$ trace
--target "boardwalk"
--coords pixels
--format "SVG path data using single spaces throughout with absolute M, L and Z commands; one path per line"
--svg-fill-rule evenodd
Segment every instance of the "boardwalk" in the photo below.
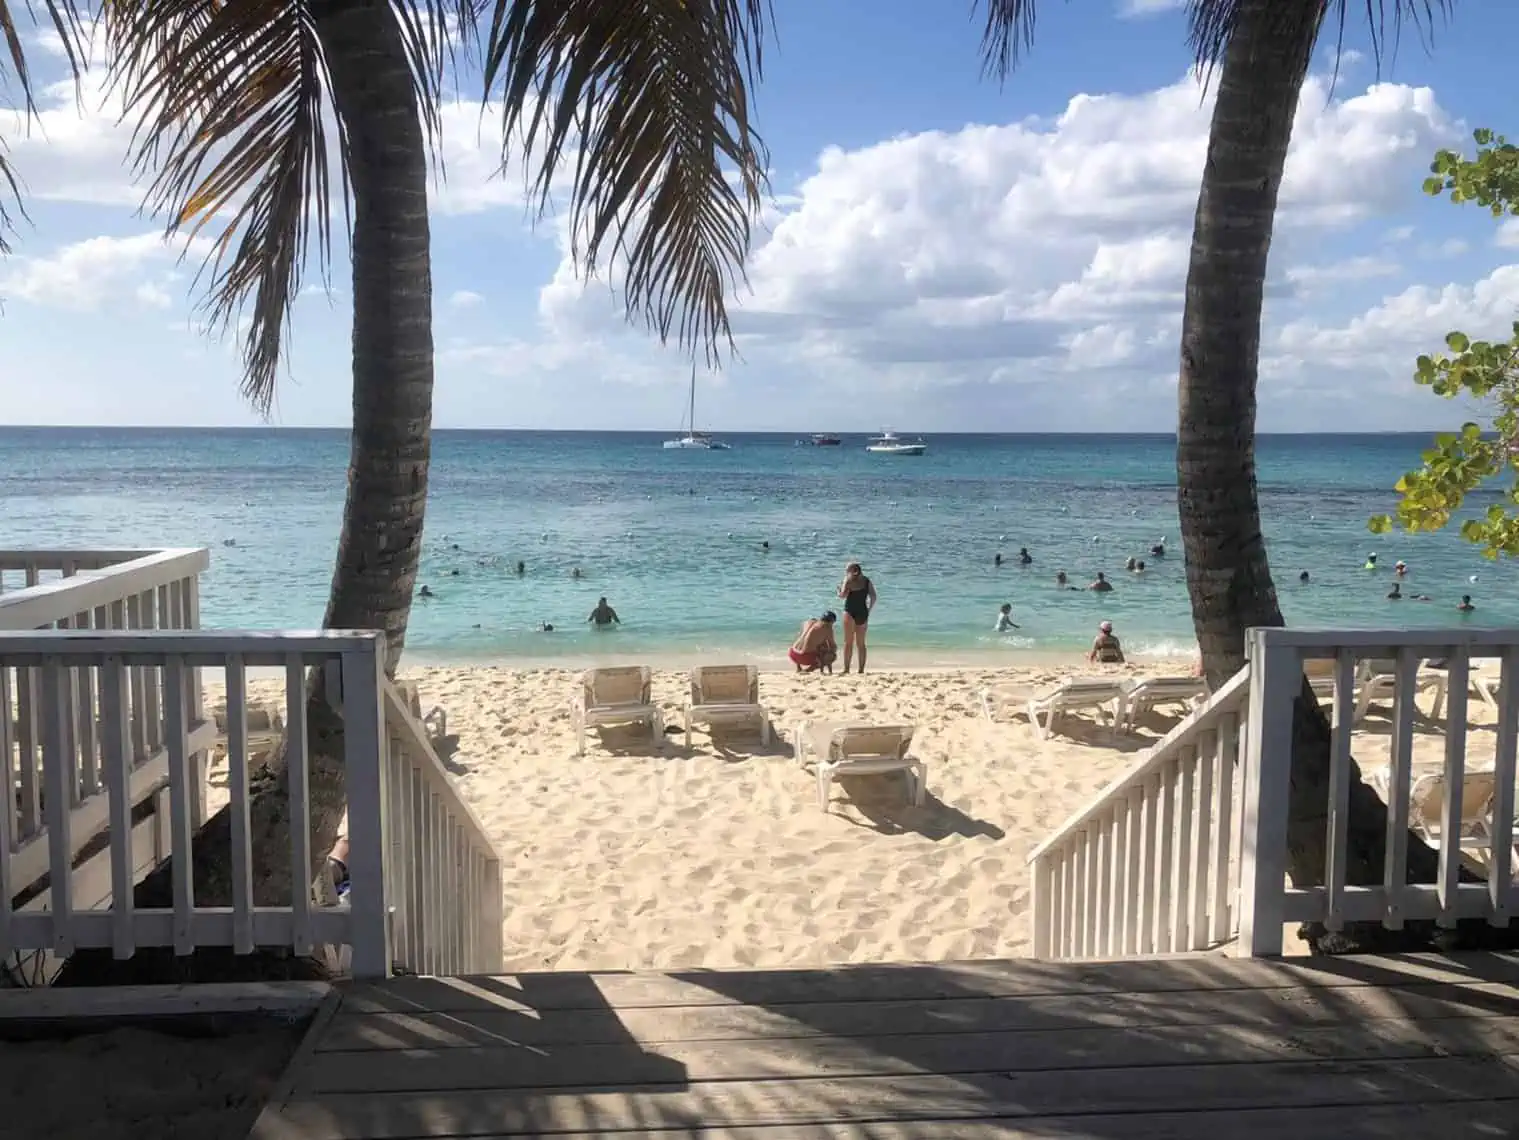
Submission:
M 1204 957 L 1081 965 L 1013 961 L 792 971 L 552 974 L 460 980 L 408 978 L 349 988 L 325 1009 L 253 1134 L 254 1140 L 400 1140 L 425 1137 L 705 1137 L 711 1140 L 981 1140 L 1017 1138 L 1114 1140 L 1519 1137 L 1519 955 L 1447 958 L 1365 958 L 1296 963 Z

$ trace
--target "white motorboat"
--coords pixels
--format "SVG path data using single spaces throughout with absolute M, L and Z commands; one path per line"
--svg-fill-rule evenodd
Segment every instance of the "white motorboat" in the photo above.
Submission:
M 881 435 L 868 440 L 866 447 L 867 452 L 879 454 L 911 456 L 920 456 L 925 453 L 927 444 L 920 438 L 915 440 L 905 440 L 892 431 L 883 431 Z
M 691 376 L 688 411 L 684 426 L 686 430 L 676 438 L 663 441 L 663 449 L 710 450 L 731 450 L 730 445 L 715 439 L 707 433 L 694 430 L 694 402 L 696 383 L 696 372 L 693 364 Z

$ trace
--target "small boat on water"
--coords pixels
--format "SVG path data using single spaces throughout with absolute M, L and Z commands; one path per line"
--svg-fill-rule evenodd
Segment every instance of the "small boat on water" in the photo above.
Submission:
M 840 437 L 826 433 L 817 433 L 810 437 L 809 445 L 815 447 L 836 446 L 840 446 L 842 442 Z
M 927 444 L 920 438 L 915 440 L 905 440 L 892 431 L 883 431 L 880 436 L 872 438 L 867 442 L 866 451 L 871 453 L 880 454 L 910 456 L 920 456 L 925 453 Z
M 696 372 L 693 364 L 690 383 L 688 411 L 684 426 L 686 430 L 676 438 L 663 441 L 663 449 L 702 450 L 731 450 L 731 445 L 715 439 L 708 433 L 696 431 L 694 427 L 694 403 L 696 384 Z

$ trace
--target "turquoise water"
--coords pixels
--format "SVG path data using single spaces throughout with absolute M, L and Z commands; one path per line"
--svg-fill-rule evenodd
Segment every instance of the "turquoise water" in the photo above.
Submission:
M 892 649 L 918 660 L 1082 648 L 1100 619 L 1112 619 L 1130 651 L 1187 654 L 1192 644 L 1175 505 L 1173 439 L 1160 436 L 936 436 L 924 458 L 868 456 L 858 435 L 836 448 L 795 447 L 791 436 L 730 436 L 732 452 L 663 451 L 657 434 L 438 432 L 422 578 L 438 595 L 414 607 L 409 645 L 412 660 L 452 661 L 731 651 L 778 656 L 802 617 L 830 606 L 845 562 L 861 560 L 881 594 L 870 635 L 878 664 L 889 664 Z M 213 566 L 203 585 L 203 620 L 222 627 L 309 628 L 320 623 L 346 482 L 347 434 L 330 430 L 0 429 L 0 547 L 210 546 Z M 1264 436 L 1258 446 L 1263 511 L 1273 567 L 1288 620 L 1301 626 L 1452 625 L 1459 594 L 1474 594 L 1480 624 L 1519 624 L 1515 566 L 1488 562 L 1453 535 L 1372 537 L 1364 520 L 1392 505 L 1391 486 L 1428 440 L 1417 436 Z M 1434 603 L 1385 601 L 1392 563 L 1402 557 L 1413 567 L 1404 589 L 1433 596 Z M 599 594 L 608 596 L 625 623 L 614 633 L 591 633 L 583 623 Z M 1116 582 L 1110 595 L 1055 590 L 1057 568 L 1082 585 L 1101 568 Z M 1023 630 L 1009 637 L 992 634 L 995 611 L 1006 600 Z M 1150 569 L 1137 578 L 1122 569 L 1128 555 L 1145 556 Z M 1376 575 L 1360 568 L 1372 548 L 1386 568 Z M 1163 561 L 1143 553 L 1162 536 L 1170 546 Z M 1033 568 L 1012 564 L 1019 545 L 1032 550 Z M 509 572 L 518 558 L 528 565 L 523 579 Z

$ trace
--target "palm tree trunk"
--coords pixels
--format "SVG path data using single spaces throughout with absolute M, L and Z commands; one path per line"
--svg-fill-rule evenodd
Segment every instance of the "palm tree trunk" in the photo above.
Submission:
M 1296 109 L 1324 12 L 1322 0 L 1241 0 L 1236 28 L 1222 62 L 1190 258 L 1181 346 L 1177 472 L 1180 521 L 1192 608 L 1206 676 L 1216 687 L 1243 666 L 1247 628 L 1284 625 L 1272 580 L 1260 522 L 1254 454 L 1257 373 L 1263 292 L 1277 200 Z M 1290 879 L 1297 886 L 1322 885 L 1326 868 L 1331 728 L 1306 684 L 1295 706 L 1287 859 Z M 1362 886 L 1381 882 L 1384 867 L 1386 811 L 1381 799 L 1353 771 L 1348 819 L 1348 882 Z M 1370 922 L 1332 935 L 1317 923 L 1302 930 L 1313 950 L 1323 952 L 1427 948 L 1436 934 L 1431 923 L 1412 924 L 1398 932 Z M 1434 882 L 1437 857 L 1417 836 L 1409 836 L 1409 881 Z M 1486 938 L 1486 924 L 1463 924 L 1463 938 Z
M 390 0 L 311 0 L 313 17 L 330 73 L 332 100 L 348 135 L 353 196 L 353 431 L 342 531 L 324 624 L 326 628 L 383 630 L 388 642 L 387 671 L 393 672 L 402 652 L 419 558 L 428 478 L 433 374 L 432 316 L 426 150 L 411 69 Z M 309 890 L 339 832 L 346 805 L 343 721 L 326 703 L 318 673 L 308 693 L 309 779 L 313 864 L 294 876 L 289 857 L 290 805 L 284 751 L 252 780 L 250 807 L 255 904 L 288 905 L 293 890 Z M 54 984 L 91 985 L 300 976 L 311 972 L 310 966 L 278 952 L 241 958 L 213 949 L 180 959 L 166 951 L 141 951 L 129 961 L 115 962 L 108 951 L 77 952 Z M 231 905 L 231 814 L 224 809 L 205 823 L 192 845 L 196 905 Z M 134 896 L 138 908 L 172 906 L 170 864 L 166 861 L 143 880 Z

